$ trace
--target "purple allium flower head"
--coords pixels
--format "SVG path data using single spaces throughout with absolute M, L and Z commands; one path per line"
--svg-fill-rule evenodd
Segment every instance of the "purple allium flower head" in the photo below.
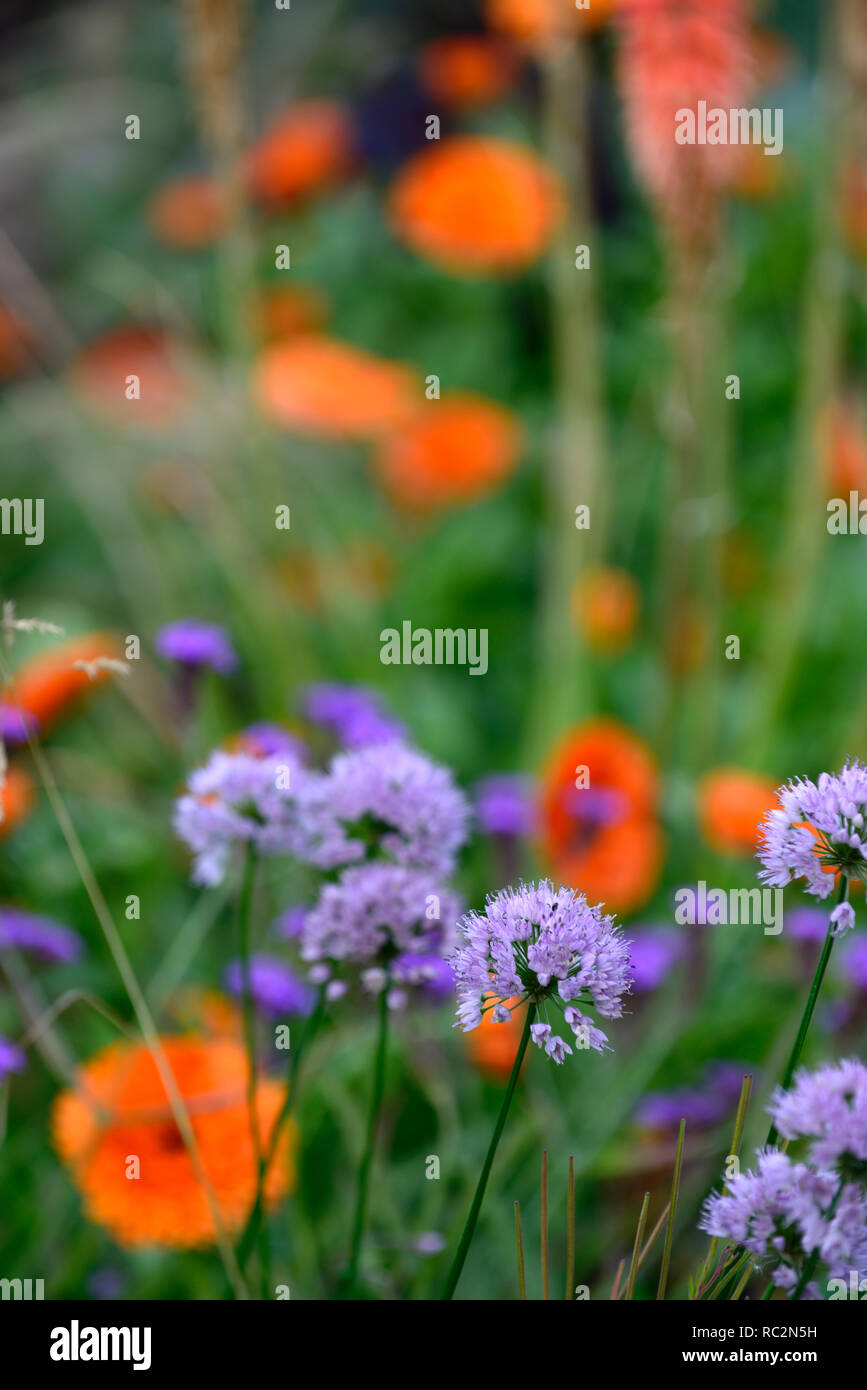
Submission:
M 427 954 L 447 949 L 453 939 L 454 925 L 460 909 L 456 898 L 451 893 L 443 892 L 441 882 L 428 872 L 382 861 L 376 861 L 347 868 L 336 883 L 325 883 L 317 902 L 306 916 L 300 953 L 307 962 L 344 961 L 375 967 L 386 964 L 397 953 Z
M 244 750 L 261 757 L 290 756 L 301 765 L 307 761 L 307 748 L 303 740 L 281 725 L 266 721 L 259 721 L 243 729 L 238 739 Z
M 535 809 L 531 779 L 517 774 L 499 774 L 482 779 L 476 786 L 476 816 L 482 831 L 489 835 L 517 837 L 526 837 L 533 833 L 535 822 Z
M 770 885 L 782 888 L 795 878 L 804 878 L 806 892 L 821 899 L 827 898 L 833 890 L 836 872 L 863 879 L 867 876 L 867 768 L 859 761 L 850 762 L 836 775 L 821 773 L 816 783 L 803 777 L 778 789 L 779 806 L 768 813 L 762 828 L 763 839 L 758 855 L 764 867 L 758 876 Z
M 684 940 L 676 930 L 666 927 L 639 928 L 630 943 L 631 959 L 634 973 L 633 980 L 634 993 L 646 993 L 658 988 L 667 977 L 672 967 L 682 958 L 684 951 Z
M 777 1130 L 786 1140 L 809 1139 L 809 1160 L 818 1167 L 847 1169 L 854 1166 L 867 1179 L 867 1067 L 855 1058 L 811 1071 L 801 1070 L 790 1090 L 776 1092 L 769 1107 Z
M 156 636 L 155 646 L 159 655 L 182 666 L 192 668 L 208 667 L 220 674 L 228 674 L 238 665 L 238 657 L 225 630 L 219 626 L 188 617 L 161 627 Z
M 36 738 L 39 733 L 39 722 L 35 716 L 26 714 L 12 704 L 4 703 L 0 705 L 0 739 L 8 747 L 23 745 L 28 742 L 28 730 L 31 737 Z
M 469 812 L 467 802 L 448 770 L 402 744 L 393 742 L 336 755 L 328 774 L 317 781 L 309 779 L 299 804 L 300 819 L 308 840 L 302 856 L 319 867 L 330 868 L 364 858 L 370 852 L 383 854 L 406 867 L 425 869 L 444 879 L 453 869 L 457 852 L 465 840 Z
M 24 1052 L 9 1040 L 0 1035 L 0 1080 L 14 1073 L 22 1072 L 27 1064 Z
M 83 948 L 82 938 L 75 932 L 49 919 L 12 907 L 2 906 L 0 910 L 0 950 L 10 946 L 29 954 L 47 963 L 70 963 L 81 955 Z
M 173 820 L 175 831 L 194 854 L 193 881 L 206 886 L 215 886 L 223 880 L 234 848 L 238 843 L 252 844 L 261 855 L 298 854 L 307 842 L 299 827 L 298 787 L 306 775 L 290 756 L 266 758 L 217 750 L 205 765 L 192 773 L 188 780 L 188 790 L 176 803 Z
M 443 957 L 432 953 L 404 952 L 395 959 L 392 965 L 392 976 L 399 984 L 418 986 L 431 1002 L 440 1003 L 452 996 L 454 988 L 454 975 L 451 966 Z
M 465 1032 L 479 1026 L 485 1011 L 493 1007 L 495 1020 L 506 1017 L 509 999 L 532 999 L 540 1008 L 543 1017 L 533 1028 L 532 1039 L 559 1063 L 572 1050 L 553 1029 L 546 1015 L 551 1005 L 559 1009 L 582 1048 L 605 1049 L 608 1039 L 577 1006 L 592 1007 L 603 1017 L 620 1017 L 623 997 L 630 989 L 631 975 L 628 943 L 610 918 L 566 886 L 556 890 L 548 879 L 535 884 L 520 884 L 517 890 L 509 888 L 489 897 L 483 912 L 470 911 L 458 925 L 460 945 L 449 959 L 455 973 L 459 1001 L 458 1022 Z
M 250 993 L 253 1000 L 262 1013 L 275 1017 L 287 1015 L 308 1016 L 313 1010 L 315 999 L 313 991 L 282 961 L 270 955 L 258 953 L 252 956 L 250 962 Z M 243 995 L 243 973 L 240 961 L 232 961 L 226 971 L 226 984 L 231 993 L 238 997 Z
M 327 728 L 346 749 L 355 749 L 371 744 L 403 740 L 405 736 L 404 727 L 384 712 L 376 694 L 361 687 L 334 683 L 312 685 L 305 694 L 304 711 L 310 720 Z

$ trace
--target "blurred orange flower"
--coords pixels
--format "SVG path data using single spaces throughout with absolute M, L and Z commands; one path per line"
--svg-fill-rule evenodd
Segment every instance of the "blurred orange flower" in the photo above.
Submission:
M 29 814 L 35 801 L 35 789 L 31 777 L 24 771 L 13 765 L 8 767 L 0 787 L 0 839 L 13 833 Z
M 317 332 L 323 328 L 327 318 L 327 308 L 323 298 L 314 290 L 305 286 L 270 286 L 261 290 L 255 298 L 252 311 L 252 324 L 256 337 L 268 341 L 295 336 L 299 334 Z
M 618 0 L 586 0 L 587 7 L 582 9 L 576 6 L 575 0 L 486 0 L 485 17 L 489 26 L 501 33 L 520 41 L 534 41 L 568 37 L 582 27 L 590 31 L 600 28 L 610 17 Z
M 53 1141 L 83 1196 L 87 1218 L 108 1229 L 118 1243 L 128 1246 L 153 1245 L 187 1248 L 213 1243 L 216 1233 L 209 1204 L 169 1107 L 167 1095 L 151 1054 L 144 1045 L 123 1042 L 104 1049 L 79 1070 L 80 1089 L 64 1091 L 53 1105 Z M 236 1231 L 246 1218 L 256 1190 L 256 1165 L 246 1098 L 247 1061 L 242 1046 L 231 1040 L 188 1037 L 165 1037 L 161 1043 L 189 1112 L 204 1167 L 227 1230 Z M 294 1139 L 284 1131 L 266 1182 L 266 1198 L 271 1204 L 291 1188 L 289 1153 Z M 257 1089 L 257 1107 L 263 1141 L 267 1143 L 282 1102 L 282 1086 L 275 1080 L 262 1080 Z M 127 1177 L 132 1157 L 138 1158 L 138 1178 Z
M 708 773 L 699 783 L 698 798 L 699 814 L 703 836 L 712 848 L 723 854 L 754 854 L 758 848 L 761 824 L 767 812 L 776 805 L 775 793 L 776 784 L 766 777 L 736 768 L 723 767 Z
M 433 511 L 476 499 L 500 485 L 515 467 L 522 440 L 522 429 L 517 419 L 507 408 L 470 393 L 454 393 L 437 401 L 422 403 L 403 427 L 383 438 L 374 460 L 374 469 L 385 491 L 395 504 L 410 510 Z
M 633 636 L 641 604 L 640 591 L 633 577 L 625 570 L 601 566 L 588 569 L 577 581 L 572 596 L 572 609 L 574 618 L 591 648 L 598 651 L 615 652 L 622 650 Z
M 72 385 L 91 409 L 114 423 L 157 430 L 175 425 L 189 415 L 196 393 L 196 384 L 181 359 L 180 345 L 161 329 L 147 326 L 133 326 L 114 330 L 91 343 L 74 361 L 71 373 Z M 138 377 L 138 397 L 127 397 L 127 391 L 134 389 L 127 378 Z
M 7 379 L 18 375 L 27 369 L 32 359 L 35 336 L 29 325 L 15 313 L 0 303 L 0 379 Z
M 867 491 L 867 435 L 859 410 L 853 402 L 844 397 L 832 403 L 821 415 L 818 428 L 819 446 L 824 462 L 825 476 L 829 495 L 847 498 L 850 491 Z
M 172 181 L 159 190 L 150 201 L 147 212 L 148 221 L 155 236 L 164 243 L 176 249 L 193 251 L 208 247 L 216 241 L 224 229 L 226 222 L 219 191 L 213 180 L 203 175 L 189 175 Z
M 517 62 L 508 48 L 493 38 L 476 33 L 438 39 L 427 44 L 421 54 L 419 62 L 421 81 L 431 94 L 448 109 L 465 110 L 490 104 L 501 98 L 513 84 L 518 70 Z
M 293 432 L 338 439 L 365 439 L 398 426 L 406 418 L 419 394 L 418 377 L 412 368 L 374 356 L 354 346 L 325 336 L 306 335 L 267 347 L 259 358 L 256 374 L 256 390 L 261 407 L 274 423 Z
M 612 719 L 596 718 L 574 728 L 552 750 L 542 776 L 541 799 L 542 847 L 550 874 L 615 912 L 628 912 L 644 904 L 656 888 L 662 865 L 664 837 L 656 819 L 658 776 L 654 760 L 646 746 L 633 732 Z
M 560 186 L 555 174 L 527 147 L 483 136 L 458 136 L 439 143 L 410 160 L 397 175 L 389 196 L 389 216 L 396 235 L 416 252 L 443 269 L 457 273 L 504 273 L 521 271 L 538 258 L 548 243 L 564 208 Z
M 32 657 L 13 674 L 9 703 L 37 721 L 38 731 L 42 734 L 77 698 L 111 677 L 111 671 L 104 668 L 94 668 L 92 677 L 87 671 L 75 668 L 75 662 L 94 663 L 100 656 L 120 660 L 123 654 L 117 638 L 110 633 L 98 632 L 73 638 Z
M 296 104 L 279 115 L 249 152 L 247 166 L 251 193 L 267 205 L 281 205 L 294 202 L 320 189 L 332 186 L 342 178 L 351 166 L 352 158 L 351 122 L 349 114 L 340 104 L 327 100 L 310 100 Z
M 523 1005 L 516 1009 L 517 998 L 505 1001 L 514 1011 L 508 1022 L 498 1023 L 493 1021 L 490 1012 L 484 1014 L 481 1024 L 463 1035 L 466 1048 L 470 1058 L 479 1071 L 496 1080 L 507 1080 L 513 1068 L 524 1024 Z

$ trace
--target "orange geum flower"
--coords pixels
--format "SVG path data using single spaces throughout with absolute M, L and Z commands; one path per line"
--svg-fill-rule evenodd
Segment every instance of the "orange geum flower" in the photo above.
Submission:
M 147 211 L 148 221 L 155 236 L 169 246 L 179 250 L 194 251 L 208 247 L 218 239 L 226 224 L 225 213 L 219 190 L 213 180 L 203 175 L 189 175 L 172 181 L 159 190 L 151 200 Z
M 767 777 L 740 769 L 723 767 L 712 771 L 701 780 L 698 794 L 699 812 L 703 835 L 712 848 L 724 854 L 754 854 L 759 846 L 763 819 L 775 805 L 776 784 Z
M 189 1248 L 213 1244 L 217 1232 L 208 1199 L 174 1118 L 155 1061 L 145 1045 L 125 1042 L 108 1046 L 78 1070 L 79 1087 L 63 1092 L 55 1102 L 52 1119 L 53 1142 L 83 1197 L 87 1218 L 106 1228 L 120 1245 Z M 189 1115 L 204 1169 L 226 1229 L 237 1232 L 249 1212 L 256 1191 L 257 1167 L 246 1096 L 248 1066 L 243 1047 L 231 1038 L 165 1037 L 161 1043 Z M 265 1185 L 265 1202 L 270 1206 L 290 1190 L 293 1178 L 289 1160 L 294 1135 L 283 1130 Z M 282 1085 L 264 1078 L 257 1085 L 257 1113 L 262 1140 L 267 1148 L 282 1101 Z M 131 1159 L 137 1159 L 135 1178 L 130 1177 Z
M 611 16 L 617 0 L 585 0 L 584 7 L 579 7 L 574 0 L 486 0 L 485 14 L 488 25 L 493 29 L 518 41 L 536 43 L 574 36 L 581 28 L 590 31 L 600 28 Z
M 7 768 L 0 786 L 0 839 L 13 833 L 29 814 L 35 799 L 35 789 L 31 778 L 25 771 L 13 765 Z
M 102 657 L 114 663 L 122 658 L 122 652 L 117 638 L 110 633 L 98 632 L 72 638 L 29 659 L 13 675 L 8 704 L 21 710 L 25 717 L 34 720 L 38 731 L 42 732 L 87 691 L 112 676 L 112 666 L 99 664 Z
M 402 424 L 419 395 L 419 382 L 414 370 L 401 363 L 391 362 L 332 338 L 318 335 L 306 335 L 268 346 L 259 357 L 255 382 L 258 399 L 265 413 L 275 424 L 295 433 L 337 439 L 367 439 Z
M 454 506 L 486 495 L 502 483 L 514 469 L 521 446 L 522 430 L 517 418 L 503 406 L 468 393 L 452 393 L 438 401 L 424 402 L 401 428 L 383 438 L 374 459 L 374 469 L 384 489 L 395 504 L 408 510 L 426 512 Z
M 421 81 L 430 93 L 447 108 L 465 110 L 488 105 L 500 99 L 513 84 L 517 71 L 517 64 L 513 55 L 503 43 L 492 37 L 478 34 L 465 34 L 433 40 L 423 49 L 419 62 Z
M 292 203 L 320 189 L 335 185 L 352 166 L 351 124 L 349 114 L 340 104 L 328 100 L 316 99 L 298 103 L 279 115 L 249 152 L 247 164 L 249 182 L 252 194 L 265 204 L 278 206 Z
M 663 857 L 663 835 L 656 819 L 658 776 L 654 759 L 643 742 L 631 731 L 613 719 L 601 718 L 586 721 L 562 737 L 550 755 L 542 776 L 541 799 L 542 853 L 551 872 L 564 883 L 585 893 L 590 899 L 603 902 L 609 911 L 621 913 L 633 910 L 648 900 L 657 885 Z
M 515 998 L 504 1002 L 512 1011 L 510 1016 L 505 1022 L 494 1022 L 490 1012 L 484 1013 L 480 1025 L 464 1034 L 465 1047 L 470 1058 L 479 1071 L 495 1080 L 508 1080 L 513 1067 L 524 1023 L 523 1006 L 517 1007 L 519 1000 Z
M 641 604 L 640 592 L 634 579 L 627 571 L 611 567 L 594 567 L 587 570 L 576 583 L 572 597 L 572 611 L 576 623 L 584 635 L 590 647 L 597 651 L 612 652 L 620 651 L 628 644 L 634 633 Z
M 413 157 L 399 172 L 389 194 L 389 218 L 396 235 L 418 254 L 451 273 L 510 273 L 522 271 L 544 253 L 565 207 L 557 175 L 530 149 L 516 143 L 480 136 L 461 136 L 448 139 Z

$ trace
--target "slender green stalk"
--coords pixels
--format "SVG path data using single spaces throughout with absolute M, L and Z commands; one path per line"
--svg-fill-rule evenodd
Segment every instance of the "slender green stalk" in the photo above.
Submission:
M 646 1223 L 650 1199 L 650 1192 L 645 1192 L 638 1223 L 627 1282 L 625 1297 L 627 1301 L 633 1299 L 634 1285 L 638 1267 L 639 1253 Z
M 787 1091 L 790 1087 L 796 1070 L 799 1064 L 812 1018 L 835 940 L 833 924 L 829 922 L 828 929 L 810 989 L 798 1031 L 781 1084 L 782 1091 Z M 837 906 L 848 900 L 849 883 L 848 877 L 842 873 L 837 900 Z M 775 1143 L 778 1136 L 776 1126 L 772 1124 L 765 1144 L 770 1145 Z
M 743 1135 L 752 1087 L 752 1075 L 747 1075 L 743 1079 L 735 1120 L 732 1142 L 729 1151 L 729 1157 L 738 1157 Z M 719 1237 L 715 1236 L 711 1240 L 707 1256 L 699 1272 L 698 1283 L 699 1289 L 708 1278 L 713 1267 L 719 1243 Z M 726 1195 L 727 1187 L 724 1183 L 722 1195 Z
M 457 1286 L 475 1230 L 493 1163 L 519 1077 L 525 1053 L 530 1037 L 530 1030 L 536 1016 L 536 1005 L 529 1002 L 521 1038 L 510 1077 L 464 1228 L 441 1295 L 441 1300 L 451 1300 Z
M 548 1229 L 548 1155 L 545 1149 L 542 1156 L 541 1187 L 541 1254 L 542 1296 L 543 1300 L 549 1300 L 549 1252 Z
M 356 1287 L 362 1246 L 370 1176 L 379 1114 L 384 1088 L 388 1025 L 388 982 L 386 981 L 379 995 L 378 1020 L 378 1036 L 374 1070 L 374 1078 L 369 1107 L 366 1139 L 358 1174 L 357 1194 L 348 1267 L 344 1286 L 350 1294 Z
M 520 1299 L 526 1302 L 526 1279 L 519 1203 L 516 1199 L 514 1205 L 515 1209 L 516 1239 L 517 1257 Z
M 570 1155 L 569 1162 L 567 1193 L 567 1239 L 566 1284 L 565 1299 L 570 1302 L 573 1298 L 574 1276 L 575 1234 L 575 1195 L 574 1156 Z
M 680 1126 L 673 1177 L 666 1234 L 661 1265 L 659 1284 L 656 1297 L 658 1301 L 664 1300 L 669 1270 L 674 1221 L 680 1182 L 686 1122 L 682 1118 Z
M 297 1100 L 301 1063 L 304 1052 L 320 1028 L 325 1014 L 325 985 L 319 989 L 316 1005 L 308 1020 L 296 1049 L 290 1049 L 289 1073 L 281 1109 L 275 1121 L 267 1147 L 260 1164 L 255 1199 L 237 1247 L 237 1256 L 239 1267 L 243 1271 L 258 1237 L 258 1232 L 264 1209 L 264 1191 L 268 1173 L 277 1150 L 280 1134 L 284 1126 L 288 1122 Z

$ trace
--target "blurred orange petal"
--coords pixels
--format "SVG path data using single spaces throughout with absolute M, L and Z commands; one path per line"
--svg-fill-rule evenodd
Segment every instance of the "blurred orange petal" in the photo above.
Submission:
M 618 0 L 586 0 L 586 8 L 579 8 L 574 0 L 485 0 L 485 20 L 491 28 L 518 41 L 533 42 L 570 37 L 583 27 L 587 31 L 598 29 L 609 20 Z
M 291 203 L 320 189 L 331 186 L 341 179 L 351 166 L 352 148 L 352 128 L 349 113 L 338 103 L 326 100 L 311 100 L 296 104 L 277 116 L 249 153 L 247 167 L 251 193 L 266 204 L 277 205 Z
M 32 779 L 27 773 L 15 766 L 9 766 L 0 785 L 0 839 L 13 833 L 28 816 L 35 801 L 35 789 Z
M 256 372 L 256 391 L 263 410 L 274 423 L 293 432 L 338 439 L 365 439 L 394 428 L 403 422 L 421 392 L 414 369 L 382 359 L 353 346 L 325 336 L 309 335 L 271 345 L 260 356 Z
M 122 659 L 123 653 L 118 639 L 110 633 L 98 632 L 73 638 L 45 651 L 25 662 L 13 675 L 10 693 L 10 702 L 17 705 L 25 714 L 35 718 L 41 733 L 75 701 L 111 677 L 111 671 L 103 669 L 94 670 L 93 679 L 86 671 L 73 668 L 76 662 L 93 662 L 100 657 Z
M 179 345 L 160 328 L 135 326 L 114 330 L 89 345 L 72 364 L 71 384 L 87 406 L 102 417 L 131 428 L 161 429 L 176 425 L 189 415 L 196 395 L 196 384 L 183 363 Z M 129 397 L 127 393 L 138 389 L 138 397 Z M 131 376 L 138 378 L 138 386 L 130 381 Z
M 572 611 L 575 620 L 592 649 L 604 652 L 618 652 L 627 645 L 634 633 L 641 605 L 640 591 L 634 579 L 627 571 L 611 567 L 594 567 L 589 569 L 577 580 L 572 597 Z
M 490 493 L 510 475 L 516 464 L 522 441 L 522 427 L 514 415 L 501 405 L 467 393 L 456 393 L 422 404 L 402 428 L 382 439 L 374 460 L 374 470 L 385 491 L 395 504 L 410 510 L 431 511 L 463 503 Z
M 328 314 L 324 298 L 314 290 L 304 286 L 270 286 L 260 291 L 253 303 L 252 320 L 256 337 L 268 341 L 317 332 L 324 327 Z
M 776 784 L 769 778 L 736 768 L 718 768 L 707 774 L 700 782 L 698 794 L 699 815 L 704 837 L 711 847 L 722 853 L 753 855 L 758 847 L 760 826 L 767 812 L 777 804 L 775 796 Z
M 218 239 L 225 227 L 226 220 L 219 192 L 213 180 L 203 175 L 190 175 L 172 181 L 157 192 L 151 200 L 146 214 L 155 237 L 174 249 L 194 251 L 208 247 Z
M 428 43 L 421 53 L 419 67 L 421 81 L 434 98 L 447 108 L 465 110 L 484 106 L 499 100 L 513 85 L 518 69 L 517 62 L 506 46 L 492 37 L 476 34 L 442 38 Z
M 540 256 L 548 244 L 564 209 L 560 185 L 554 173 L 526 146 L 480 136 L 461 136 L 439 142 L 409 161 L 398 174 L 389 194 L 389 218 L 396 235 L 418 254 L 445 270 L 458 273 L 522 271 Z

